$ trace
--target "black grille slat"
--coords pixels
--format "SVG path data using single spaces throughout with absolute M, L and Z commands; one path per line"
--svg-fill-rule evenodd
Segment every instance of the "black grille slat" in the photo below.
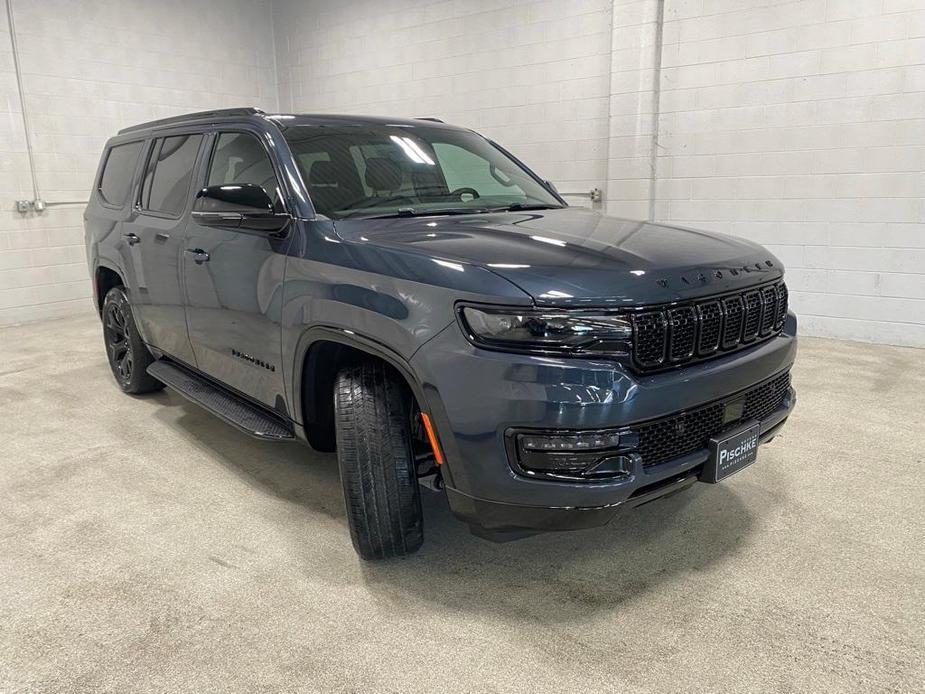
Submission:
M 698 305 L 697 310 L 699 325 L 698 354 L 704 356 L 715 352 L 720 343 L 722 322 L 722 312 L 718 300 Z
M 760 331 L 760 336 L 765 336 L 770 333 L 777 319 L 778 304 L 776 287 L 773 285 L 761 289 L 762 311 L 762 315 Z
M 637 361 L 642 365 L 648 367 L 659 365 L 663 363 L 665 356 L 667 329 L 665 317 L 661 311 L 636 315 L 634 322 L 634 350 Z
M 725 321 L 723 333 L 722 346 L 725 350 L 731 348 L 739 344 L 741 337 L 744 314 L 744 302 L 741 296 L 735 296 L 723 299 L 723 308 L 725 316 Z
M 761 321 L 761 308 L 762 304 L 760 294 L 756 291 L 751 292 L 747 292 L 743 297 L 745 305 L 744 324 L 742 339 L 743 342 L 749 342 L 753 340 L 757 337 Z
M 638 370 L 651 371 L 674 367 L 691 361 L 704 359 L 754 344 L 757 339 L 764 340 L 782 330 L 787 310 L 788 292 L 782 281 L 739 292 L 662 308 L 649 309 L 634 316 L 633 361 Z
M 647 468 L 706 448 L 710 438 L 735 425 L 735 422 L 724 422 L 724 412 L 725 402 L 739 401 L 744 395 L 745 403 L 740 421 L 765 419 L 782 406 L 790 386 L 790 376 L 788 372 L 755 387 L 743 394 L 736 394 L 720 402 L 708 404 L 679 414 L 644 423 L 629 429 L 639 435 L 638 452 L 642 458 L 643 465 Z
M 668 312 L 669 320 L 669 357 L 672 362 L 682 361 L 688 359 L 693 355 L 696 336 L 696 320 L 694 310 L 691 306 L 682 308 L 672 309 Z
M 788 291 L 785 284 L 781 283 L 778 287 L 778 295 L 777 318 L 775 326 L 778 329 L 782 328 L 785 321 L 788 309 Z

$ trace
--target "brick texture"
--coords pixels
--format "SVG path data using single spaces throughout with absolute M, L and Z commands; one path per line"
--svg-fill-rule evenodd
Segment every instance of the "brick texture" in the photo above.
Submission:
M 12 0 L 22 64 L 25 97 L 29 111 L 40 195 L 47 201 L 86 200 L 105 140 L 123 126 L 185 112 L 226 106 L 255 105 L 275 109 L 277 102 L 270 2 L 247 0 L 159 0 L 155 2 L 108 0 Z M 23 216 L 15 211 L 14 200 L 33 198 L 4 0 L 0 0 L 0 169 L 0 325 L 61 316 L 90 310 L 90 286 L 83 242 L 82 205 L 52 207 L 42 213 Z
M 285 111 L 359 113 L 415 117 L 434 116 L 476 129 L 500 142 L 567 193 L 601 187 L 606 177 L 611 56 L 611 0 L 486 1 L 343 0 L 280 0 L 274 4 L 281 109 Z M 590 204 L 579 198 L 569 198 L 577 204 Z

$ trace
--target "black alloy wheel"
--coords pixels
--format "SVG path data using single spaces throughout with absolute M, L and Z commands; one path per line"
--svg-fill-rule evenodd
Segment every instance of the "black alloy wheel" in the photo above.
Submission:
M 107 306 L 107 310 L 104 319 L 104 335 L 109 358 L 114 374 L 121 384 L 126 384 L 131 381 L 133 366 L 133 360 L 132 347 L 128 337 L 126 324 L 128 319 L 125 312 L 124 304 L 113 302 Z
M 142 394 L 157 391 L 165 386 L 147 373 L 147 367 L 155 360 L 138 332 L 127 295 L 121 286 L 111 288 L 105 298 L 101 314 L 103 326 L 104 341 L 111 370 L 119 386 L 124 392 L 132 394 Z

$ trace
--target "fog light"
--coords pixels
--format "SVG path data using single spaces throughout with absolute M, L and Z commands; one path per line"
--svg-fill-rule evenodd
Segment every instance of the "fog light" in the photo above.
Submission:
M 631 457 L 617 454 L 635 446 L 639 439 L 633 434 L 610 430 L 568 433 L 525 433 L 516 435 L 516 449 L 517 461 L 521 469 L 528 474 L 576 477 L 615 477 L 631 474 L 633 468 Z
M 522 434 L 517 437 L 524 450 L 537 451 L 561 451 L 594 450 L 619 447 L 620 437 L 619 433 L 603 431 L 605 432 L 582 432 L 574 434 Z

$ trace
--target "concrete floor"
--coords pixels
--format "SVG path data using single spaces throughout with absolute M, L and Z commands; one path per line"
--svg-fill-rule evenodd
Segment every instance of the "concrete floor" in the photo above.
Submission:
M 136 399 L 119 393 L 105 363 L 99 326 L 92 316 L 0 330 L 0 692 L 118 692 L 295 691 L 316 692 L 642 692 L 921 691 L 925 653 L 925 351 L 804 338 L 795 374 L 799 406 L 783 435 L 761 450 L 758 464 L 718 486 L 704 485 L 629 513 L 608 527 L 496 545 L 475 538 L 449 514 L 442 497 L 425 491 L 426 542 L 410 559 L 377 564 L 360 563 L 349 541 L 334 457 L 296 445 L 257 443 L 170 392 Z

